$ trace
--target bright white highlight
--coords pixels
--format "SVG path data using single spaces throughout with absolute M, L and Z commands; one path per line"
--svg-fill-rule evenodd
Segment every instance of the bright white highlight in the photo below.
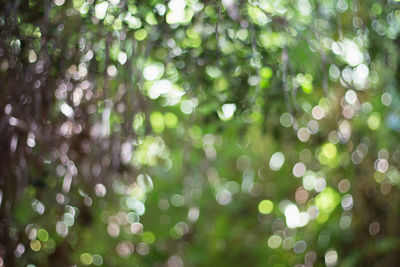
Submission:
M 289 204 L 285 209 L 284 212 L 286 219 L 286 225 L 290 228 L 304 227 L 309 221 L 309 216 L 308 212 L 299 212 L 297 206 L 293 204 Z
M 358 47 L 353 41 L 347 39 L 343 41 L 344 50 L 342 55 L 347 63 L 352 66 L 356 66 L 363 62 L 363 55 Z
M 284 212 L 286 219 L 286 223 L 289 228 L 296 228 L 300 223 L 300 214 L 298 209 L 296 205 L 292 204 L 290 204 L 285 208 L 285 212 Z
M 226 121 L 232 119 L 233 116 L 236 110 L 236 105 L 232 103 L 225 103 L 227 104 L 223 104 L 221 109 L 222 111 L 223 112 L 218 111 L 218 115 L 221 120 Z
M 280 170 L 284 163 L 285 159 L 285 157 L 283 153 L 281 152 L 275 152 L 271 157 L 269 164 L 270 168 L 274 171 L 276 171 Z
M 143 75 L 146 80 L 151 81 L 161 78 L 164 72 L 164 67 L 162 64 L 158 63 L 159 64 L 153 64 L 145 67 L 143 71 Z
M 356 103 L 357 99 L 357 96 L 354 90 L 348 90 L 345 95 L 345 98 L 346 102 L 352 105 Z
M 105 18 L 108 6 L 108 2 L 103 2 L 101 3 L 96 5 L 95 8 L 95 16 L 99 19 L 103 19 Z
M 73 109 L 68 105 L 69 104 L 63 103 L 60 108 L 61 111 L 64 115 L 68 117 L 72 117 L 74 112 L 73 113 Z

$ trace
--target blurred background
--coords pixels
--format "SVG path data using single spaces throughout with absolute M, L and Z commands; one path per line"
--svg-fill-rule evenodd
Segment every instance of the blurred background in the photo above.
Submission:
M 400 2 L 396 0 L 141 0 L 2 0 L 0 7 L 0 266 L 165 266 L 169 267 L 190 266 L 397 266 L 400 262 L 400 171 L 400 98 L 399 94 Z

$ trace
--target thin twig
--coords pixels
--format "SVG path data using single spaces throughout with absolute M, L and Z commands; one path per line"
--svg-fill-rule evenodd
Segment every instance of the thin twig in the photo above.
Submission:
M 319 52 L 321 59 L 321 68 L 323 73 L 322 82 L 323 91 L 326 98 L 328 98 L 328 81 L 327 62 L 327 57 L 322 46 L 319 47 Z M 314 28 L 314 26 L 312 26 L 313 30 L 318 41 L 319 43 L 321 39 L 317 29 Z
M 338 30 L 339 40 L 342 40 L 343 38 L 343 32 L 342 28 L 341 17 L 340 13 L 338 13 L 337 18 L 337 24 Z
M 281 54 L 282 61 L 282 65 L 281 69 L 282 73 L 282 81 L 284 93 L 286 107 L 291 114 L 292 109 L 290 104 L 288 96 L 289 90 L 287 79 L 288 58 L 288 52 L 286 47 L 285 45 L 282 49 L 282 56 Z
M 296 118 L 294 115 L 292 107 L 289 98 L 289 86 L 287 80 L 287 76 L 289 57 L 288 53 L 287 48 L 285 45 L 282 49 L 282 65 L 281 69 L 282 73 L 282 80 L 284 95 L 285 104 L 288 111 L 292 116 L 294 121 L 293 126 L 293 127 L 296 133 L 298 127 Z
M 217 45 L 217 64 L 220 69 L 219 54 L 220 54 L 219 47 L 219 30 L 218 32 L 219 21 L 221 14 L 221 10 L 222 0 L 220 0 L 219 3 L 218 14 L 215 30 Z
M 328 85 L 329 87 L 328 81 L 327 62 L 327 57 L 323 47 L 321 44 L 321 39 L 320 32 L 318 28 L 319 27 L 315 27 L 315 22 L 314 20 L 311 24 L 312 31 L 314 34 L 319 44 L 319 52 L 321 59 L 321 68 L 323 73 L 322 82 L 323 91 L 326 98 L 328 98 Z M 315 14 L 313 17 L 318 18 L 320 18 L 320 13 L 318 12 L 319 8 L 319 4 L 317 3 Z
M 258 64 L 257 59 L 260 55 L 261 56 L 259 52 L 257 50 L 257 43 L 255 30 L 253 24 L 250 24 L 250 28 L 251 40 L 252 52 L 252 56 L 254 61 L 255 67 L 256 72 L 259 80 L 256 87 L 256 91 L 252 99 L 254 102 L 256 98 L 257 98 L 260 93 L 261 89 L 261 81 L 260 68 Z

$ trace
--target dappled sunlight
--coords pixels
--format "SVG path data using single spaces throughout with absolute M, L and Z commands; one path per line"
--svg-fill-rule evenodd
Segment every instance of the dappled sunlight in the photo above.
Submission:
M 0 266 L 220 266 L 395 266 L 399 261 L 399 237 L 397 228 L 400 176 L 400 148 L 398 140 L 400 129 L 399 61 L 400 1 L 300 0 L 203 1 L 197 0 L 140 1 L 128 0 L 25 1 L 6 1 L 0 12 L 0 81 L 2 85 L 0 107 L 0 136 L 2 143 L 0 154 Z

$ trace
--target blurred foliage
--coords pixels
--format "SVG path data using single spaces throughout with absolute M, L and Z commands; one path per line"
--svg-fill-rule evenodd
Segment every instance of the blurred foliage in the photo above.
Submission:
M 0 141 L 0 266 L 276 266 L 397 266 L 400 261 L 400 191 L 400 150 L 399 141 L 400 123 L 399 68 L 400 2 L 393 0 L 221 0 L 146 0 L 45 0 L 9 1 L 0 2 Z

